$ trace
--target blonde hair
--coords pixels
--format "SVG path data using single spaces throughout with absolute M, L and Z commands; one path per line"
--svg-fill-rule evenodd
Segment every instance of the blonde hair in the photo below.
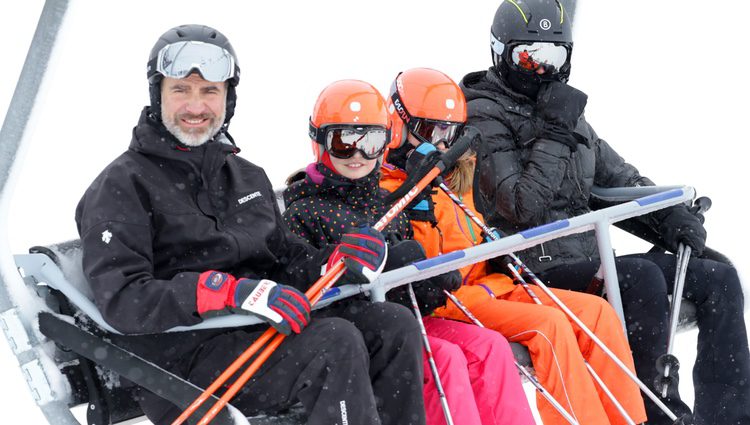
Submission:
M 475 166 L 476 154 L 470 149 L 458 159 L 453 170 L 446 180 L 447 185 L 451 191 L 460 196 L 467 194 L 472 189 Z

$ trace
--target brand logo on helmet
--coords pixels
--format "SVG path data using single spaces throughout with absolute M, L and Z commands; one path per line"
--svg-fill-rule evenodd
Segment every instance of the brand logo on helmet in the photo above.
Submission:
M 545 18 L 540 21 L 540 28 L 545 31 L 550 29 L 552 25 L 551 24 L 550 20 Z
M 410 120 L 408 115 L 399 98 L 394 100 L 394 105 L 400 117 L 404 122 L 408 123 Z

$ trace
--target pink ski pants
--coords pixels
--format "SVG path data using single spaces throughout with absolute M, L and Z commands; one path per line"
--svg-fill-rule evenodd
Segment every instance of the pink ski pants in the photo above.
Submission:
M 464 425 L 535 425 L 522 385 L 509 343 L 500 333 L 473 325 L 434 317 L 426 317 L 424 322 L 433 355 L 454 423 Z M 425 378 L 424 395 L 427 420 L 427 425 L 445 425 L 446 421 L 433 375 L 425 352 L 424 361 L 424 374 Z

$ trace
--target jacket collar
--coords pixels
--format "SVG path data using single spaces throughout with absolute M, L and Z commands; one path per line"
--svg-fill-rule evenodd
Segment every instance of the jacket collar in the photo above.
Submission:
M 466 102 L 478 98 L 488 98 L 496 100 L 500 97 L 508 97 L 518 103 L 533 104 L 533 100 L 526 96 L 512 90 L 500 76 L 493 66 L 486 70 L 478 71 L 467 74 L 461 81 L 460 85 L 466 97 Z
M 379 182 L 380 174 L 379 167 L 375 167 L 371 173 L 362 178 L 354 180 L 344 177 L 334 172 L 322 163 L 311 163 L 305 170 L 305 178 L 292 183 L 284 192 L 284 201 L 287 206 L 300 199 L 315 196 L 336 197 L 351 205 L 369 204 L 379 193 Z

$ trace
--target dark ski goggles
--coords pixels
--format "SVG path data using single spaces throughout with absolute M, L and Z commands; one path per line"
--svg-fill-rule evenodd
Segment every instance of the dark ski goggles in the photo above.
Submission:
M 569 60 L 569 51 L 566 46 L 548 42 L 535 42 L 533 43 L 522 43 L 510 45 L 509 58 L 512 63 L 519 69 L 530 73 L 551 75 L 559 73 Z
M 390 132 L 385 127 L 379 126 L 365 126 L 343 125 L 325 126 L 319 129 L 310 123 L 310 136 L 317 142 L 324 145 L 326 150 L 331 156 L 342 159 L 347 159 L 352 157 L 358 150 L 367 160 L 377 159 L 382 155 L 390 139 Z
M 446 147 L 450 147 L 455 141 L 463 125 L 462 123 L 432 120 L 420 118 L 415 118 L 410 121 L 408 126 L 410 130 L 420 141 L 430 143 L 434 145 L 438 145 L 443 142 Z
M 235 77 L 235 59 L 227 50 L 215 45 L 198 41 L 181 41 L 166 46 L 159 51 L 155 66 L 157 71 L 166 77 L 181 79 L 186 77 L 195 70 L 199 72 L 203 79 L 212 82 L 222 82 Z

